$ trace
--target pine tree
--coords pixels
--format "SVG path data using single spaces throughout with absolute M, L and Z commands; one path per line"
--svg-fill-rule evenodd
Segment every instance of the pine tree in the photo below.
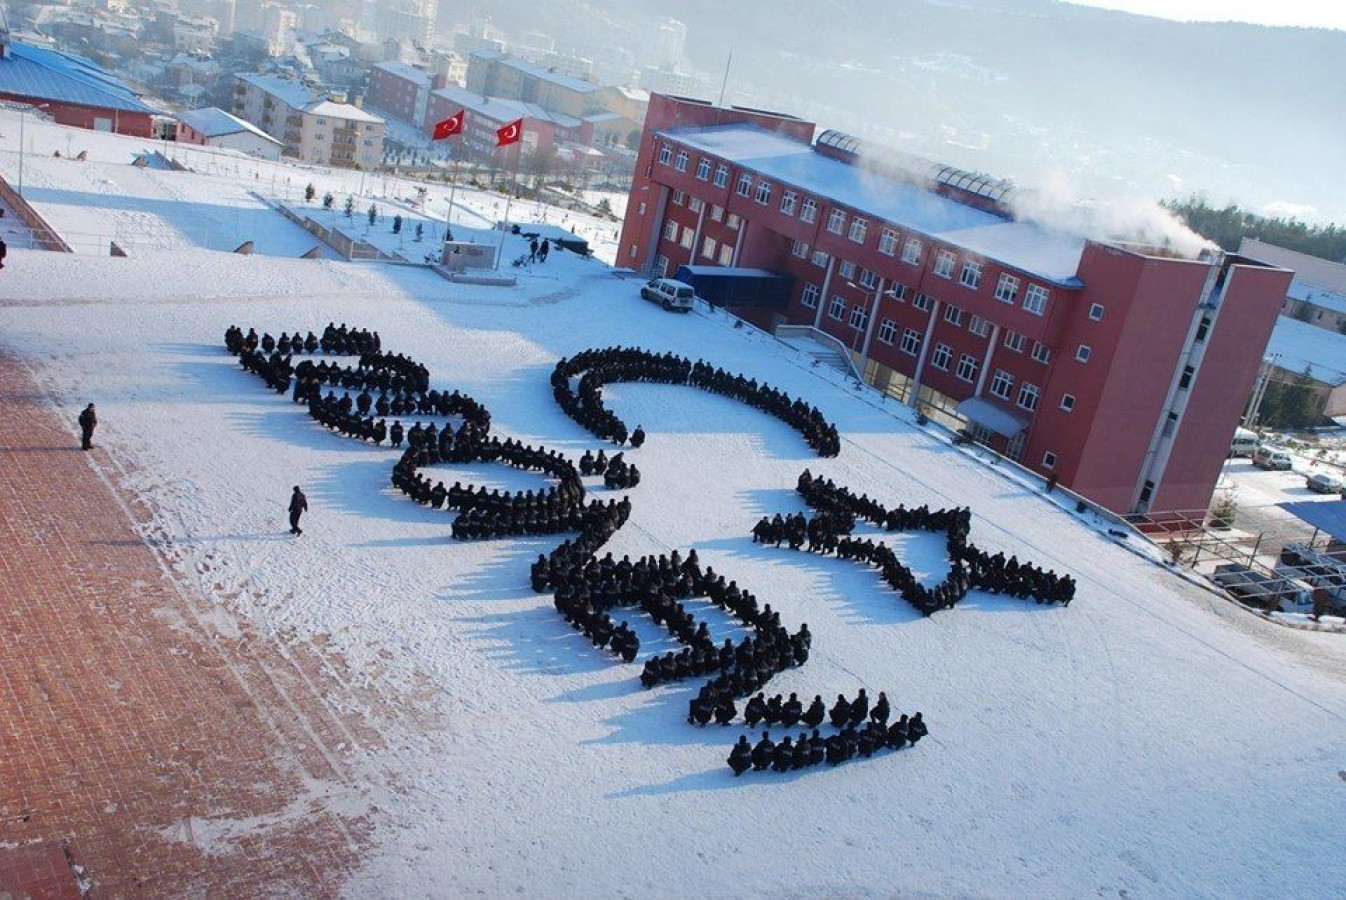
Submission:
M 348 196 L 344 206 L 345 216 L 348 218 L 353 218 L 354 205 L 355 205 L 353 196 Z
M 400 234 L 403 223 L 403 217 L 398 213 L 394 218 L 392 224 L 392 234 Z
M 304 195 L 306 202 L 312 202 L 316 194 L 316 188 L 313 183 L 309 182 L 306 187 Z
M 331 192 L 324 193 L 323 202 L 323 209 L 331 209 L 334 203 L 334 197 Z
M 368 211 L 368 222 L 371 226 L 376 224 L 378 214 L 376 205 L 371 204 Z

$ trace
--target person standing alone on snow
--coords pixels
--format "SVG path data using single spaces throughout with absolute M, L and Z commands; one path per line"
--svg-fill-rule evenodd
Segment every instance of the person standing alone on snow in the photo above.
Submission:
M 294 535 L 300 535 L 304 532 L 299 526 L 301 515 L 308 510 L 308 506 L 306 497 L 299 486 L 295 486 L 289 504 L 290 533 Z
M 82 434 L 82 449 L 86 451 L 92 449 L 92 435 L 97 424 L 97 420 L 94 403 L 89 403 L 79 416 L 78 421 Z

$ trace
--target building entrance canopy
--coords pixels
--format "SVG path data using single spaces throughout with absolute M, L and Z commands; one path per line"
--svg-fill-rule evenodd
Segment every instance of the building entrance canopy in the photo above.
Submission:
M 1283 503 L 1279 505 L 1313 527 L 1327 533 L 1338 542 L 1346 542 L 1346 501 L 1301 501 Z
M 1000 408 L 987 399 L 980 397 L 973 397 L 961 401 L 956 408 L 957 414 L 973 422 L 981 425 L 1006 438 L 1012 438 L 1027 427 L 1028 422 L 1016 415 Z

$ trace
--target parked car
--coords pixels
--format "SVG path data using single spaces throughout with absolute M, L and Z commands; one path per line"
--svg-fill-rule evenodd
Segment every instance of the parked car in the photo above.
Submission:
M 1313 492 L 1323 494 L 1340 492 L 1343 486 L 1340 477 L 1327 473 L 1316 473 L 1309 475 L 1306 479 L 1306 487 Z
M 1287 451 L 1269 446 L 1261 446 L 1254 451 L 1252 461 L 1254 466 L 1266 470 L 1279 470 L 1288 471 L 1292 469 L 1292 459 Z
M 693 287 L 677 280 L 666 278 L 657 278 L 641 287 L 642 299 L 661 304 L 665 310 L 676 310 L 682 312 L 690 312 L 696 297 Z

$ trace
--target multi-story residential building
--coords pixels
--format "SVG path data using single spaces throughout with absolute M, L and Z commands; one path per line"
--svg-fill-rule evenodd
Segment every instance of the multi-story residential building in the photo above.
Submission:
M 546 69 L 529 62 L 490 50 L 479 50 L 471 54 L 468 61 L 466 88 L 481 95 L 536 104 L 550 111 L 578 118 L 594 113 L 610 111 L 607 96 L 611 89 L 577 78 Z
M 673 272 L 681 263 L 768 269 L 794 276 L 794 294 L 782 309 L 737 311 L 767 328 L 786 321 L 813 327 L 846 345 L 869 384 L 948 423 L 967 428 L 981 442 L 1115 511 L 1153 514 L 1206 508 L 1292 273 L 1237 255 L 1185 256 L 1169 250 L 1089 237 L 1017 218 L 1009 203 L 1014 188 L 1005 182 L 868 146 L 832 130 L 815 137 L 815 124 L 783 115 L 655 95 L 650 100 L 617 262 L 650 273 Z
M 448 84 L 446 79 L 399 61 L 380 62 L 371 67 L 365 98 L 367 106 L 377 109 L 393 118 L 420 127 L 425 121 L 431 92 Z
M 536 155 L 549 153 L 563 143 L 574 143 L 586 146 L 592 143 L 594 129 L 592 124 L 578 118 L 548 111 L 535 104 L 483 96 L 453 84 L 432 91 L 423 127 L 428 134 L 436 123 L 464 109 L 466 113 L 461 137 L 452 139 L 459 142 L 466 158 L 491 162 L 509 169 Z M 521 142 L 501 148 L 497 147 L 497 129 L 521 118 L 523 123 Z
M 306 161 L 342 167 L 373 169 L 381 165 L 386 127 L 384 120 L 345 102 L 339 102 L 294 81 L 274 75 L 243 74 L 236 76 L 233 113 L 254 124 L 284 144 L 286 154 Z

